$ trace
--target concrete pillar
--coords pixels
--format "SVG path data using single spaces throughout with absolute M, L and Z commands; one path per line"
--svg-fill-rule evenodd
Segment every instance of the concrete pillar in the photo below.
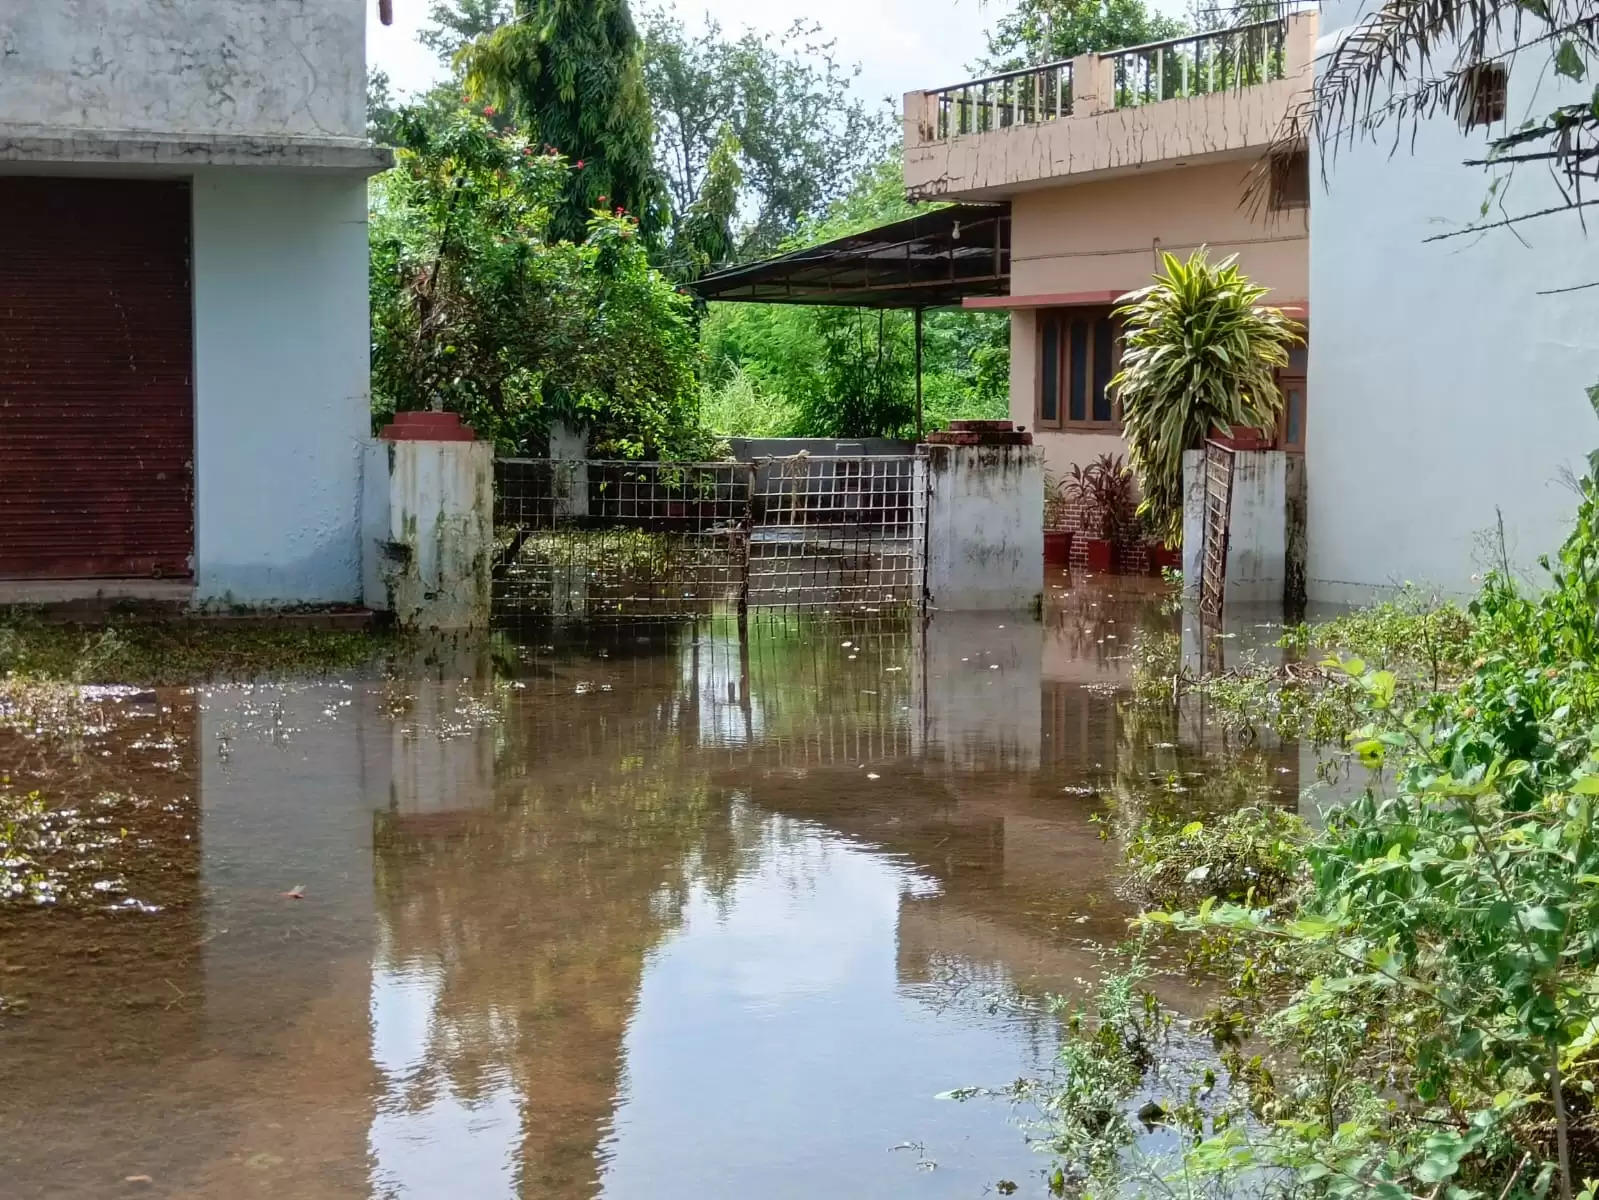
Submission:
M 1302 458 L 1274 450 L 1237 450 L 1234 455 L 1225 592 L 1225 604 L 1279 604 L 1303 595 L 1305 480 Z M 1199 594 L 1204 550 L 1205 452 L 1197 449 L 1184 453 L 1184 528 L 1183 561 L 1185 597 Z
M 902 124 L 904 145 L 913 147 L 928 144 L 937 140 L 938 120 L 936 96 L 924 91 L 906 92 L 903 97 Z
M 586 429 L 557 420 L 551 423 L 549 435 L 549 455 L 552 465 L 552 493 L 555 517 L 559 520 L 586 517 L 589 513 L 588 437 Z
M 479 441 L 454 413 L 398 413 L 395 422 L 368 448 L 363 483 L 363 567 L 365 600 L 370 608 L 392 612 L 402 629 L 456 632 L 486 628 L 490 617 L 493 537 L 493 444 Z
M 1201 448 L 1183 452 L 1183 526 L 1182 551 L 1183 595 L 1188 598 L 1197 598 L 1200 592 L 1203 556 L 1205 481 L 1205 452 Z
M 931 606 L 946 611 L 1028 612 L 1039 609 L 1043 590 L 1043 454 L 1031 444 L 1031 434 L 1013 432 L 1007 422 L 955 422 L 951 432 L 931 435 L 920 452 L 927 460 L 927 587 Z
M 1075 118 L 1090 117 L 1115 108 L 1115 93 L 1113 60 L 1095 53 L 1076 56 L 1072 60 L 1072 99 L 1071 116 Z

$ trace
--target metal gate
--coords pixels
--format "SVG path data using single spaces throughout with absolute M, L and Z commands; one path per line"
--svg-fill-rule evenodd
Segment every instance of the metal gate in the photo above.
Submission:
M 920 605 L 925 590 L 926 462 L 915 456 L 820 457 L 802 454 L 787 458 L 705 463 L 586 460 L 500 459 L 496 465 L 494 597 L 496 616 L 679 617 L 735 608 L 739 612 L 793 610 L 875 613 Z
M 1203 533 L 1200 591 L 1201 617 L 1214 621 L 1220 619 L 1223 609 L 1227 558 L 1230 533 L 1230 513 L 1235 454 L 1230 447 L 1207 441 L 1205 449 Z

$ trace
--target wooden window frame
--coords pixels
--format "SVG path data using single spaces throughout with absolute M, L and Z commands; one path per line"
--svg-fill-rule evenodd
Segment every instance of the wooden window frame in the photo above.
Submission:
M 1457 116 L 1463 129 L 1469 131 L 1479 128 L 1486 128 L 1506 120 L 1508 93 L 1508 70 L 1501 63 L 1481 63 L 1469 68 L 1458 102 Z
M 1094 334 L 1095 322 L 1112 320 L 1112 306 L 1101 305 L 1036 310 L 1035 316 L 1035 342 L 1034 428 L 1039 431 L 1121 433 L 1123 426 L 1120 402 L 1110 394 L 1111 416 L 1109 420 L 1093 420 L 1096 338 Z M 1083 366 L 1086 383 L 1085 420 L 1070 419 L 1071 338 L 1069 333 L 1072 322 L 1087 321 L 1086 356 Z M 1046 327 L 1050 323 L 1057 324 L 1055 377 L 1056 387 L 1056 417 L 1052 421 L 1043 417 Z M 1119 370 L 1122 344 L 1120 330 L 1113 325 L 1111 342 L 1112 356 L 1107 382 Z

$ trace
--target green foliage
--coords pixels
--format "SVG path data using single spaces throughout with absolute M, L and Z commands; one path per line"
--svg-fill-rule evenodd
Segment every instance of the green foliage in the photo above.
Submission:
M 1458 682 L 1403 703 L 1396 671 L 1351 658 L 1327 663 L 1360 691 L 1366 723 L 1351 738 L 1354 751 L 1377 773 L 1363 797 L 1335 811 L 1306 849 L 1308 872 L 1289 909 L 1267 911 L 1255 896 L 1152 919 L 1236 943 L 1241 956 L 1273 946 L 1286 999 L 1235 989 L 1227 1019 L 1212 1024 L 1227 1046 L 1236 1103 L 1252 1115 L 1253 1127 L 1224 1122 L 1191 1156 L 1188 1167 L 1235 1180 L 1273 1168 L 1327 1196 L 1572 1195 L 1599 1171 L 1599 1053 L 1599 849 L 1594 808 L 1599 792 L 1599 485 L 1587 480 L 1574 533 L 1552 564 L 1549 590 L 1528 596 L 1502 576 L 1491 577 L 1471 608 L 1473 658 Z M 1265 1038 L 1276 1065 L 1250 1067 L 1240 1050 L 1248 1038 Z M 1368 630 L 1418 619 L 1387 611 L 1364 623 Z
M 696 34 L 668 11 L 658 10 L 643 17 L 644 73 L 657 124 L 656 161 L 676 214 L 671 256 L 674 272 L 697 274 L 707 266 L 767 255 L 849 189 L 858 176 L 883 157 L 896 126 L 887 110 L 874 111 L 852 93 L 853 73 L 835 59 L 835 43 L 823 39 L 817 23 L 799 19 L 780 37 L 747 31 L 734 40 L 710 17 Z M 687 216 L 703 206 L 705 195 L 719 177 L 717 155 L 732 152 L 737 169 L 736 202 L 727 209 L 726 245 L 711 254 L 698 229 L 684 228 Z
M 311 674 L 343 669 L 371 662 L 392 640 L 377 634 L 276 626 L 237 628 L 190 621 L 150 622 L 130 621 L 94 627 L 42 621 L 25 610 L 0 610 L 0 714 L 70 707 L 71 689 L 62 690 L 59 684 L 185 685 L 220 679 L 249 679 L 281 673 Z
M 1164 908 L 1194 906 L 1211 896 L 1240 904 L 1272 904 L 1281 898 L 1299 881 L 1305 863 L 1304 844 L 1310 835 L 1299 816 L 1279 809 L 1250 806 L 1206 820 L 1181 824 L 1157 820 L 1144 823 L 1135 833 L 1126 848 L 1134 890 L 1146 903 Z
M 736 372 L 793 419 L 776 432 L 789 436 L 906 436 L 914 430 L 914 322 L 910 312 L 779 305 L 714 304 L 702 331 L 712 390 L 722 388 Z M 927 428 L 940 428 L 959 418 L 1003 418 L 1009 410 L 1009 320 L 1004 314 L 937 311 L 924 316 L 924 411 Z M 912 214 L 918 209 L 905 200 L 899 162 L 896 156 L 874 166 L 820 219 L 810 221 L 784 249 L 797 249 Z
M 626 215 L 598 210 L 590 214 L 587 240 L 580 245 L 554 239 L 553 224 L 574 169 L 554 153 L 541 153 L 515 133 L 501 133 L 484 117 L 460 109 L 441 122 L 407 112 L 398 127 L 397 167 L 374 181 L 371 219 L 374 411 L 379 421 L 395 410 L 425 408 L 436 402 L 461 414 L 506 452 L 527 452 L 540 442 L 552 417 L 589 427 L 596 452 L 621 456 L 660 455 L 694 457 L 700 447 L 696 410 L 698 356 L 689 301 L 649 266 L 637 225 Z
M 554 238 L 578 243 L 587 236 L 593 211 L 618 207 L 635 215 L 646 238 L 653 238 L 666 224 L 666 202 L 653 159 L 653 126 L 638 37 L 625 0 L 514 0 L 509 20 L 464 46 L 459 55 L 469 93 L 511 116 L 534 140 L 552 148 L 572 164 L 550 216 Z
M 1105 453 L 1086 465 L 1073 463 L 1060 484 L 1061 495 L 1067 503 L 1082 506 L 1090 537 L 1118 541 L 1127 540 L 1134 532 L 1134 515 L 1137 503 L 1133 476 L 1121 456 Z
M 1163 253 L 1163 270 L 1153 285 L 1125 297 L 1116 311 L 1124 322 L 1121 367 L 1111 384 L 1122 405 L 1129 457 L 1143 497 L 1138 509 L 1159 536 L 1173 544 L 1182 536 L 1182 452 L 1200 444 L 1212 428 L 1273 429 L 1283 401 L 1274 373 L 1288 362 L 1288 348 L 1303 341 L 1299 325 L 1258 303 L 1268 290 L 1251 283 L 1238 269 L 1233 256 L 1212 265 L 1201 248 L 1185 262 Z
M 733 366 L 718 383 L 705 385 L 701 398 L 700 417 L 706 430 L 720 437 L 777 437 L 792 436 L 792 431 L 798 427 L 798 414 L 784 395 L 767 390 L 752 373 L 739 366 Z
M 1015 69 L 1036 63 L 1069 58 L 1091 52 L 1101 52 L 1172 38 L 1186 31 L 1185 22 L 1154 12 L 1141 0 L 1019 0 L 988 34 L 988 65 L 995 71 Z

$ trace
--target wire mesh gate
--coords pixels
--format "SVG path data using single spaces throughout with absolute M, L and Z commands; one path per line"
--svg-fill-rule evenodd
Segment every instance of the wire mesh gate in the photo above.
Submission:
M 917 456 L 820 457 L 802 454 L 787 458 L 708 463 L 503 459 L 496 461 L 494 596 L 496 616 L 672 617 L 702 614 L 732 605 L 744 611 L 795 609 L 874 613 L 920 605 L 925 590 L 926 462 Z

